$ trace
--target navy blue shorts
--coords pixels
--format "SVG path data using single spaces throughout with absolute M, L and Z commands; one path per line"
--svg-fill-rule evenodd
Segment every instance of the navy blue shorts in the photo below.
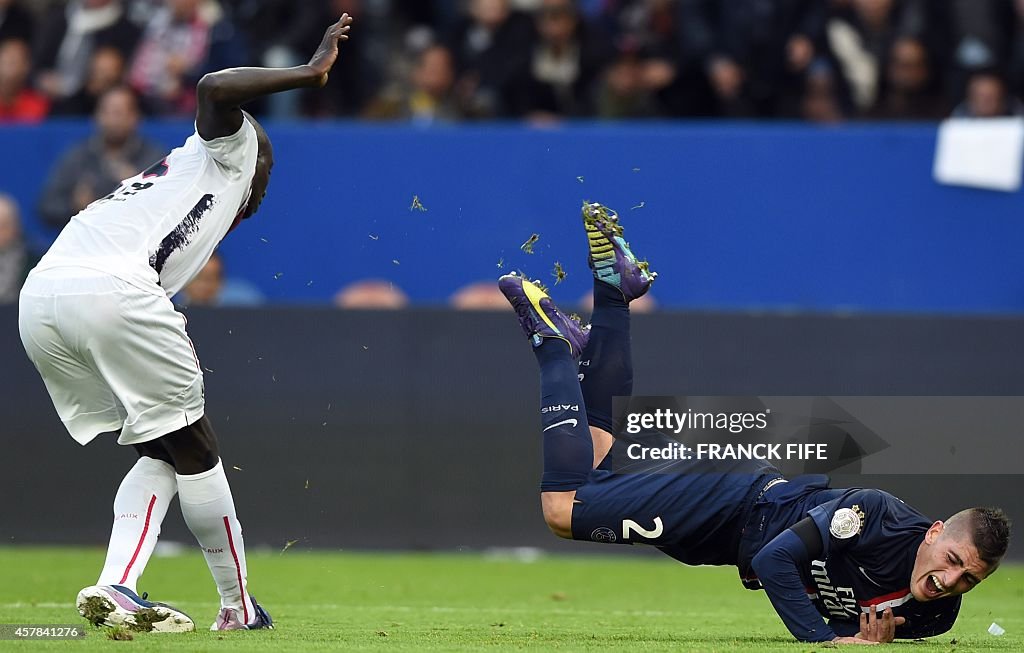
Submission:
M 681 465 L 671 472 L 626 474 L 600 470 L 593 471 L 587 483 L 577 490 L 572 516 L 573 539 L 613 544 L 646 544 L 658 547 L 667 554 L 687 564 L 735 564 L 740 533 L 748 509 L 766 483 L 782 475 L 770 465 L 758 462 L 734 473 L 704 472 L 700 465 Z

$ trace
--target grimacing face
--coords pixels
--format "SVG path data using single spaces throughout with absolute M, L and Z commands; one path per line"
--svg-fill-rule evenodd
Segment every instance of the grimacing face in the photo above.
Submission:
M 961 595 L 973 589 L 991 573 L 992 569 L 988 564 L 980 559 L 978 552 L 969 535 L 946 531 L 943 521 L 937 521 L 927 531 L 924 542 L 919 546 L 912 573 L 910 589 L 913 596 L 917 601 L 925 602 L 942 598 Z

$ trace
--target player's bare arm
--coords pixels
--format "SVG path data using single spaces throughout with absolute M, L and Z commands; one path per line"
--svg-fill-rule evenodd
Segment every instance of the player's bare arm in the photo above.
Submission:
M 340 42 L 347 40 L 353 20 L 347 13 L 327 29 L 320 45 L 307 64 L 288 68 L 273 68 L 245 67 L 228 69 L 205 75 L 199 82 L 197 88 L 197 131 L 202 138 L 208 140 L 236 133 L 242 124 L 243 115 L 240 107 L 245 103 L 270 94 L 297 89 L 323 87 L 334 64 L 338 58 Z

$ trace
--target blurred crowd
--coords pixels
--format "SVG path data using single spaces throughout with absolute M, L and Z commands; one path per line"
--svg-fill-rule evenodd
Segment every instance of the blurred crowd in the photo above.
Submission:
M 628 119 L 669 117 L 724 117 L 800 119 L 827 123 L 852 119 L 929 120 L 951 115 L 991 116 L 1020 114 L 1024 79 L 1024 0 L 68 0 L 0 0 L 0 122 L 93 115 L 106 91 L 121 86 L 136 94 L 143 116 L 188 117 L 194 114 L 194 83 L 207 71 L 238 65 L 289 66 L 307 61 L 327 26 L 344 11 L 357 17 L 357 26 L 324 92 L 296 92 L 273 97 L 256 110 L 275 118 L 353 118 L 426 122 L 521 118 L 540 123 L 576 118 Z
M 143 117 L 192 118 L 195 108 L 195 84 L 205 72 L 241 65 L 288 66 L 303 63 L 320 42 L 325 28 L 346 11 L 358 21 L 325 90 L 279 94 L 252 108 L 255 113 L 277 119 L 349 118 L 422 124 L 497 119 L 547 124 L 567 119 L 722 118 L 778 119 L 833 123 L 851 120 L 934 120 L 948 117 L 1024 116 L 1024 0 L 0 0 L 0 123 L 32 123 L 60 117 L 92 117 L 94 133 L 66 151 L 54 165 L 34 213 L 54 230 L 126 177 L 164 155 L 164 147 L 145 139 L 137 129 Z M 36 261 L 21 232 L 19 208 L 11 196 L 0 194 L 0 304 L 14 302 L 25 274 Z M 178 301 L 190 305 L 253 305 L 263 301 L 257 288 L 224 274 L 224 262 L 218 256 Z M 334 302 L 341 308 L 401 308 L 409 303 L 404 293 L 389 282 L 370 279 L 339 290 Z M 460 288 L 449 300 L 458 309 L 507 307 L 491 281 Z

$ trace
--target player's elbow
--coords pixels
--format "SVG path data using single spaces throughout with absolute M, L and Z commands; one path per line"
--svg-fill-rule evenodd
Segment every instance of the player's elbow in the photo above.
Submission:
M 208 73 L 201 78 L 196 86 L 197 100 L 201 103 L 205 103 L 218 104 L 222 102 L 225 94 L 224 81 L 218 73 Z
M 572 534 L 571 529 L 567 523 L 557 518 L 552 518 L 545 512 L 545 522 L 552 533 L 561 538 L 568 539 L 572 539 Z
M 572 529 L 571 524 L 572 516 L 573 492 L 546 492 L 541 494 L 542 500 L 542 508 L 545 521 L 549 528 L 555 535 L 567 539 L 572 539 Z

